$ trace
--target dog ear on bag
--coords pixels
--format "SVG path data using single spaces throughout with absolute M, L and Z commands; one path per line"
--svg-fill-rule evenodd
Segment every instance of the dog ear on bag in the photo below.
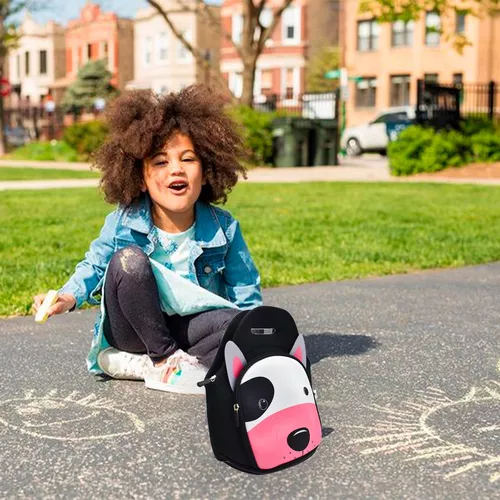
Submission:
M 290 349 L 290 354 L 301 362 L 307 370 L 307 357 L 306 352 L 305 341 L 303 335 L 299 334 L 291 350 Z
M 244 367 L 246 366 L 247 362 L 243 354 L 236 344 L 232 341 L 228 341 L 226 345 L 224 350 L 225 360 L 229 382 L 233 393 L 234 391 L 236 380 Z

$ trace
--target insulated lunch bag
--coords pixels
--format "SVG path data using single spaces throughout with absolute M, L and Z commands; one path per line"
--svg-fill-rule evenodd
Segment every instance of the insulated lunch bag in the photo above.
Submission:
M 242 311 L 234 317 L 227 329 L 213 363 L 204 380 L 197 384 L 206 388 L 207 413 L 211 444 L 215 457 L 242 471 L 258 474 L 273 472 L 298 463 L 310 457 L 316 450 L 321 441 L 322 429 L 311 380 L 310 364 L 307 358 L 304 337 L 299 334 L 292 316 L 283 309 L 267 306 L 262 306 L 251 310 Z

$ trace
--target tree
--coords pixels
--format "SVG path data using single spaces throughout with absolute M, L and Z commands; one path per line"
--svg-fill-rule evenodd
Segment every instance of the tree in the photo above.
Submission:
M 264 49 L 265 43 L 270 37 L 278 24 L 285 9 L 291 4 L 292 0 L 282 0 L 282 4 L 278 8 L 272 9 L 268 0 L 256 0 L 256 4 L 251 0 L 242 0 L 243 8 L 243 25 L 240 43 L 233 41 L 231 33 L 224 29 L 220 20 L 214 14 L 205 0 L 175 0 L 181 10 L 195 12 L 199 15 L 220 34 L 220 38 L 228 41 L 235 49 L 243 63 L 243 88 L 240 103 L 252 107 L 253 103 L 253 89 L 258 58 Z M 192 45 L 173 24 L 170 11 L 161 5 L 161 0 L 145 0 L 163 17 L 173 33 L 190 52 L 201 67 L 206 69 L 211 68 L 216 75 L 217 80 L 227 88 L 225 80 L 221 74 L 219 68 L 215 68 L 211 62 L 204 57 L 200 50 Z M 261 14 L 268 4 L 273 13 L 273 18 L 268 27 L 262 24 Z
M 390 23 L 400 20 L 406 21 L 417 20 L 425 11 L 434 11 L 438 13 L 443 17 L 455 14 L 463 14 L 478 17 L 499 12 L 500 6 L 500 0 L 361 0 L 359 9 L 361 13 L 369 14 L 374 17 L 381 23 Z M 460 53 L 466 45 L 471 45 L 465 34 L 455 32 L 455 31 L 444 26 L 437 31 L 443 34 L 446 40 L 449 40 Z
M 107 69 L 105 60 L 90 61 L 79 69 L 76 81 L 67 89 L 62 102 L 62 106 L 67 109 L 79 110 L 84 109 L 92 109 L 97 98 L 101 98 L 106 101 L 116 96 L 118 92 L 111 83 L 112 74 Z
M 310 92 L 330 92 L 338 86 L 338 80 L 327 79 L 324 77 L 325 73 L 331 70 L 338 69 L 340 66 L 340 51 L 338 47 L 334 46 L 325 46 L 315 57 L 308 62 L 306 70 L 306 76 L 307 90 Z
M 29 7 L 34 8 L 33 2 L 28 0 L 24 1 L 18 0 L 0 0 L 0 78 L 4 78 L 4 69 L 9 50 L 16 46 L 20 35 L 16 32 L 16 26 L 12 19 L 17 14 Z M 4 99 L 0 94 L 0 156 L 4 155 L 6 151 L 5 123 L 4 108 Z

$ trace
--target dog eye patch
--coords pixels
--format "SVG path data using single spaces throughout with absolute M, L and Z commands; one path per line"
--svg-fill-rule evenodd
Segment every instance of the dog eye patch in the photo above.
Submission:
M 259 418 L 265 413 L 271 404 L 274 396 L 274 387 L 270 380 L 264 377 L 257 377 L 241 384 L 239 391 L 239 402 L 245 422 L 250 422 Z

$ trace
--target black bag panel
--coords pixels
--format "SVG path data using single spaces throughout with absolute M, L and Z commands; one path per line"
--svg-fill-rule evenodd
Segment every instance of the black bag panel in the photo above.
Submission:
M 243 310 L 235 316 L 231 321 L 227 328 L 217 352 L 213 362 L 209 369 L 205 378 L 205 380 L 216 374 L 221 367 L 224 366 L 224 349 L 226 344 L 228 340 L 232 340 L 232 338 L 236 331 L 241 321 L 250 311 L 248 310 Z
M 280 352 L 289 353 L 298 335 L 297 327 L 293 318 L 287 311 L 276 307 L 268 306 L 260 306 L 248 312 L 240 321 L 232 339 L 238 346 L 248 361 L 264 354 L 274 352 Z M 260 335 L 252 332 L 261 329 L 274 329 L 276 333 Z
M 210 440 L 215 455 L 218 460 L 225 461 L 234 461 L 238 463 L 243 467 L 257 468 L 253 455 L 249 454 L 246 446 L 244 446 L 240 428 L 236 424 L 234 409 L 235 397 L 228 380 L 226 372 L 225 366 L 221 366 L 216 374 L 215 381 L 206 385 L 207 416 L 208 420 Z

